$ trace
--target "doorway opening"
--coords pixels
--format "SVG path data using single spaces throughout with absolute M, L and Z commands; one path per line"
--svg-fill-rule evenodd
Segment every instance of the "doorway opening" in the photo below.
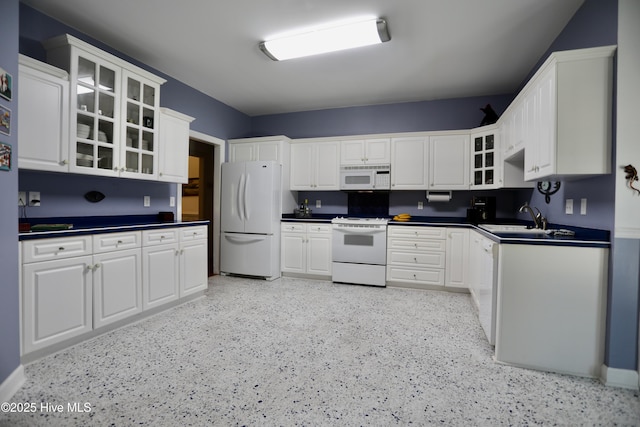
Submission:
M 182 185 L 182 213 L 181 218 L 184 221 L 201 220 L 209 220 L 208 235 L 209 242 L 213 242 L 214 234 L 214 146 L 206 143 L 201 142 L 191 139 L 189 143 L 189 178 L 188 183 Z M 214 275 L 214 254 L 209 253 L 208 260 L 208 276 Z

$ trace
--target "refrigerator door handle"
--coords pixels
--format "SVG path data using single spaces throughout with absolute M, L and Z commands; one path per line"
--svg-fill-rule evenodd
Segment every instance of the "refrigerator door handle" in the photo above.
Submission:
M 225 238 L 230 241 L 240 243 L 249 243 L 262 241 L 269 237 L 268 235 L 245 235 L 247 234 L 239 235 L 225 233 Z
M 243 203 L 244 203 L 245 181 L 245 174 L 243 173 L 240 177 L 238 189 L 237 194 L 237 202 L 238 214 L 241 220 L 245 219 L 244 218 L 244 207 Z
M 244 185 L 244 193 L 243 197 L 244 201 L 243 200 L 244 210 L 244 217 L 247 222 L 249 219 L 249 201 L 247 195 L 248 190 L 250 183 L 250 175 L 248 174 L 247 173 Z

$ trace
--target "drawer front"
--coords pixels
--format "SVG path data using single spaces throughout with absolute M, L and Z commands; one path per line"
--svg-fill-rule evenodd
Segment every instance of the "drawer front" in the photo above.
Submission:
M 207 239 L 207 226 L 194 226 L 192 227 L 186 227 L 180 228 L 180 239 L 182 242 L 189 241 L 202 240 Z
M 390 265 L 387 265 L 387 274 L 386 281 L 398 281 L 410 283 L 428 284 L 433 285 L 444 286 L 444 269 L 413 269 L 409 267 L 402 267 Z
M 408 226 L 389 226 L 388 229 L 389 236 L 398 237 L 412 238 L 445 239 L 446 237 L 446 227 L 430 227 Z
M 393 264 L 414 265 L 419 267 L 423 267 L 443 269 L 445 268 L 445 253 L 433 252 L 415 253 L 398 251 L 388 251 L 387 258 L 387 264 Z
M 298 232 L 302 233 L 306 233 L 307 228 L 307 224 L 301 223 L 285 222 L 287 223 L 281 223 L 281 232 L 294 233 Z
M 424 251 L 445 252 L 446 248 L 446 240 L 438 240 L 416 239 L 411 240 L 405 239 L 391 238 L 388 242 L 388 249 L 395 249 L 419 251 Z
M 69 258 L 86 255 L 91 255 L 92 251 L 92 239 L 90 235 L 85 236 L 81 236 L 24 241 L 22 245 L 23 250 L 22 259 L 22 263 L 27 263 Z
M 178 243 L 178 229 L 174 228 L 169 229 L 145 230 L 142 235 L 143 246 L 151 246 L 174 243 Z
M 314 224 L 310 223 L 308 224 L 307 225 L 307 229 L 309 234 L 330 234 L 332 230 L 332 228 L 330 224 Z
M 142 235 L 140 231 L 136 232 L 113 233 L 93 235 L 93 253 L 103 253 L 118 250 L 138 248 L 141 247 L 141 239 Z

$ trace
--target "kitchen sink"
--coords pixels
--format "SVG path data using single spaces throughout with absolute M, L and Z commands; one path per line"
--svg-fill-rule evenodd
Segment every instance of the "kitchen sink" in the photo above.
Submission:
M 541 235 L 548 234 L 548 230 L 529 228 L 525 225 L 514 225 L 492 224 L 480 224 L 479 227 L 483 229 L 492 233 L 502 233 L 525 234 L 536 234 Z

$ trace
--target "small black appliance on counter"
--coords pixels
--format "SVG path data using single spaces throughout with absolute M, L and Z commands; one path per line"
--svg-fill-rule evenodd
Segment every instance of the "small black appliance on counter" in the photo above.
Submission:
M 496 201 L 495 197 L 489 196 L 473 196 L 471 203 L 471 208 L 467 210 L 467 220 L 473 224 L 495 222 L 496 214 Z

